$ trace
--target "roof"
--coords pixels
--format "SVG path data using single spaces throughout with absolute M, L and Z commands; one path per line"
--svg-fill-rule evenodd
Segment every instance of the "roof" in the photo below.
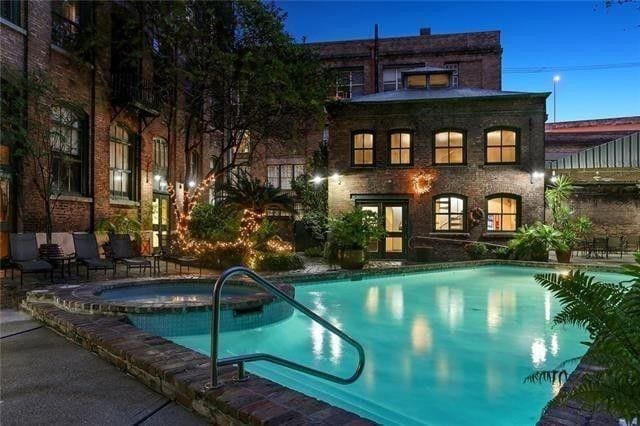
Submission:
M 545 129 L 547 133 L 580 133 L 578 132 L 591 133 L 622 132 L 631 133 L 635 131 L 640 131 L 640 116 L 630 116 L 626 117 L 616 117 L 600 119 L 592 119 L 551 123 L 545 124 Z
M 448 99 L 475 99 L 490 98 L 513 97 L 538 97 L 545 98 L 549 96 L 551 92 L 524 92 L 504 91 L 488 89 L 466 88 L 445 88 L 441 89 L 428 89 L 424 90 L 416 89 L 409 89 L 376 93 L 352 98 L 353 99 L 344 101 L 355 104 L 374 103 L 399 102 L 406 102 L 427 100 Z

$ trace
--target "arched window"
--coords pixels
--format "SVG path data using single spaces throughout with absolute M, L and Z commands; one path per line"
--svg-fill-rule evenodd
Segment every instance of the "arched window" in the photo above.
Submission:
M 134 200 L 134 175 L 135 153 L 133 139 L 127 128 L 118 123 L 112 123 L 110 130 L 110 190 L 112 199 L 129 200 Z
M 462 131 L 448 130 L 436 132 L 434 138 L 434 164 L 464 164 L 465 160 L 465 144 L 466 140 L 465 135 Z
M 86 172 L 88 168 L 86 162 L 86 137 L 83 128 L 83 116 L 67 108 L 56 106 L 52 108 L 52 124 L 49 136 L 50 147 L 52 152 L 52 183 L 61 193 L 81 195 L 85 193 Z
M 392 165 L 408 165 L 412 164 L 412 134 L 407 131 L 398 131 L 390 133 L 389 146 L 389 163 Z
M 520 222 L 520 197 L 510 194 L 496 194 L 487 197 L 487 227 L 487 231 L 515 232 L 518 227 Z
M 518 150 L 519 136 L 516 129 L 508 128 L 498 128 L 487 130 L 485 134 L 486 144 L 486 164 L 513 164 L 518 162 Z
M 440 232 L 464 231 L 466 228 L 466 197 L 456 194 L 447 194 L 434 197 L 433 202 L 433 213 L 434 217 L 433 224 L 433 231 Z

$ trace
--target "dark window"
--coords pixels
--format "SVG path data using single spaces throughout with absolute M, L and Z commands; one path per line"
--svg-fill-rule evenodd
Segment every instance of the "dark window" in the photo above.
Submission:
M 445 69 L 451 70 L 451 87 L 455 88 L 459 86 L 459 63 L 457 62 L 454 62 L 450 63 L 445 63 L 444 66 Z
M 111 198 L 115 199 L 134 200 L 133 183 L 134 178 L 133 167 L 135 154 L 134 145 L 129 131 L 122 125 L 115 123 L 111 125 L 110 134 L 110 184 Z
M 394 66 L 386 66 L 383 70 L 383 91 L 387 91 L 402 90 L 402 73 L 418 67 L 423 67 L 424 63 L 420 64 Z
M 341 99 L 346 99 L 363 95 L 364 93 L 364 71 L 360 69 L 358 70 L 343 70 L 337 71 L 336 86 L 336 90 L 335 97 Z
M 486 163 L 491 164 L 510 164 L 517 163 L 518 159 L 518 134 L 516 130 L 512 129 L 493 129 L 486 132 Z
M 286 190 L 292 189 L 292 181 L 303 175 L 304 175 L 304 165 L 300 164 L 283 164 L 279 165 L 269 165 L 267 169 L 267 183 L 275 188 Z
M 153 145 L 154 149 L 153 154 L 153 162 L 154 176 L 153 187 L 154 191 L 165 192 L 167 191 L 168 163 L 168 144 L 166 140 L 157 136 L 153 141 Z
M 437 232 L 442 231 L 464 231 L 466 228 L 465 218 L 466 220 L 466 201 L 464 197 L 459 195 L 442 195 L 440 196 L 434 197 L 433 207 L 434 217 L 434 225 L 433 229 Z
M 0 3 L 0 7 L 1 17 L 6 20 L 18 26 L 22 26 L 22 4 L 21 0 L 2 0 Z
M 51 2 L 52 8 L 52 43 L 60 47 L 67 49 L 72 49 L 77 47 L 81 30 L 81 23 L 85 19 L 87 3 L 70 0 L 56 0 Z
M 84 184 L 84 175 L 87 168 L 83 160 L 86 143 L 84 139 L 83 123 L 78 114 L 66 108 L 55 106 L 52 110 L 52 125 L 49 137 L 50 146 L 53 152 L 52 163 L 52 174 L 53 184 L 60 193 L 71 194 L 83 194 Z
M 434 164 L 464 164 L 465 160 L 465 133 L 458 131 L 448 130 L 436 132 L 434 138 Z
M 190 182 L 196 182 L 200 179 L 200 171 L 201 165 L 199 151 L 193 150 L 190 155 L 190 176 L 189 178 Z
M 354 133 L 352 137 L 352 164 L 355 166 L 372 166 L 374 163 L 374 150 L 373 133 Z
M 487 231 L 495 231 L 514 232 L 520 224 L 520 200 L 517 196 L 506 194 L 498 194 L 487 197 Z
M 408 132 L 395 132 L 390 135 L 390 155 L 389 160 L 391 165 L 408 165 L 412 163 L 412 134 Z

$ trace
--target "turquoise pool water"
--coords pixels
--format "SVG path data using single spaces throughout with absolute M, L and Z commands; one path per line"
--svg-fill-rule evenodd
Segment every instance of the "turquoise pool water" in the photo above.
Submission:
M 198 284 L 170 283 L 164 283 L 162 284 L 139 285 L 119 287 L 102 291 L 98 297 L 108 301 L 121 301 L 141 303 L 163 303 L 185 301 L 206 301 L 212 299 L 212 285 Z M 228 296 L 239 296 L 254 293 L 257 289 L 237 286 L 225 286 L 222 293 L 223 297 Z
M 582 354 L 585 348 L 579 342 L 586 337 L 585 332 L 570 328 L 552 328 L 551 321 L 560 305 L 533 280 L 533 274 L 550 270 L 502 266 L 488 266 L 399 276 L 375 277 L 358 281 L 334 281 L 296 287 L 296 298 L 358 340 L 366 349 L 367 362 L 363 375 L 355 384 L 344 386 L 334 384 L 266 363 L 249 364 L 248 370 L 384 424 L 472 425 L 533 425 L 539 417 L 541 410 L 558 389 L 549 384 L 523 384 L 523 378 L 535 370 L 554 367 L 562 360 Z M 305 317 L 297 313 L 288 319 L 272 325 L 249 330 L 221 333 L 222 356 L 256 352 L 266 352 L 286 357 L 313 367 L 346 375 L 350 374 L 356 363 L 355 350 Z M 169 334 L 164 337 L 208 355 L 210 339 L 208 334 Z M 595 273 L 600 278 L 621 282 L 623 275 Z

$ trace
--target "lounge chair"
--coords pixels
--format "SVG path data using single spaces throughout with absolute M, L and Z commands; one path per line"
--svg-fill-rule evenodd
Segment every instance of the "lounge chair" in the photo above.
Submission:
M 29 273 L 49 272 L 53 282 L 53 266 L 45 260 L 39 258 L 38 246 L 35 233 L 15 234 L 10 234 L 10 262 L 12 273 L 12 280 L 14 277 L 14 268 L 21 270 L 20 285 L 23 286 L 23 275 Z
M 79 234 L 73 233 L 73 242 L 75 250 L 76 264 L 76 273 L 79 273 L 79 264 L 85 265 L 86 271 L 86 275 L 88 279 L 90 270 L 104 270 L 106 276 L 107 270 L 112 270 L 113 275 L 115 278 L 115 263 L 110 259 L 106 259 L 100 258 L 98 246 L 96 238 L 94 234 Z
M 149 268 L 149 274 L 151 277 L 152 266 L 150 260 L 144 257 L 139 256 L 135 256 L 131 243 L 131 237 L 127 234 L 109 234 L 109 243 L 111 254 L 111 256 L 116 263 L 121 263 L 126 266 L 126 276 L 128 276 L 129 270 L 133 268 L 138 268 L 142 273 L 144 275 L 146 268 Z

